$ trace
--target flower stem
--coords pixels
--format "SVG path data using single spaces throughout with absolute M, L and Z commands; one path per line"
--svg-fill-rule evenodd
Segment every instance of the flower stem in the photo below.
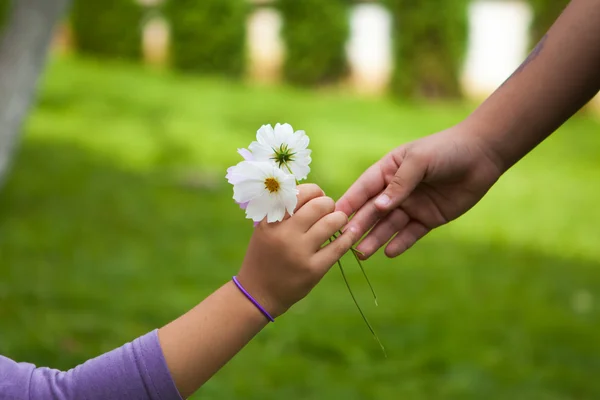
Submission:
M 375 305 L 378 306 L 377 296 L 373 286 L 370 281 L 368 277 L 360 259 L 357 254 L 362 254 L 361 252 L 356 249 L 352 248 L 351 249 L 352 253 L 359 266 L 360 269 L 366 281 L 367 282 L 373 296 Z M 339 232 L 340 236 L 342 233 L 340 230 Z
M 362 273 L 368 285 L 373 296 L 374 302 L 376 306 L 378 306 L 378 302 L 376 293 L 373 286 L 370 281 L 368 277 L 360 259 L 357 254 L 363 255 L 365 255 L 364 254 L 353 247 L 352 246 L 350 250 L 351 250 L 354 257 L 357 262 Z M 338 231 L 341 236 L 342 232 Z
M 381 348 L 383 352 L 385 357 L 387 358 L 387 354 L 383 345 L 366 317 L 359 304 L 350 286 L 346 276 L 340 260 L 336 260 L 338 265 L 346 286 L 355 304 L 365 323 L 375 339 Z M 358 254 L 363 254 L 355 248 L 351 248 L 352 253 L 356 260 L 363 275 L 367 282 L 373 296 L 374 300 L 376 306 L 378 306 L 377 296 L 374 289 L 358 256 Z M 290 167 L 287 162 L 283 163 L 289 172 L 289 173 L 293 175 L 292 171 Z M 329 239 L 330 243 L 338 237 L 335 234 Z M 337 232 L 341 235 L 342 234 L 341 230 Z M 299 184 L 298 180 L 296 178 L 296 184 Z
M 338 260 L 337 263 L 341 273 L 346 286 L 355 304 L 365 323 L 376 341 L 379 345 L 385 357 L 387 358 L 387 354 L 385 349 L 382 343 L 378 337 L 376 333 L 366 317 L 359 304 L 350 286 L 340 260 Z M 330 238 L 330 244 L 334 240 Z
M 286 163 L 282 164 L 285 165 L 285 166 L 291 175 L 295 177 L 295 176 L 292 171 L 288 164 Z M 296 184 L 298 185 L 300 184 L 298 180 L 299 179 L 295 179 Z

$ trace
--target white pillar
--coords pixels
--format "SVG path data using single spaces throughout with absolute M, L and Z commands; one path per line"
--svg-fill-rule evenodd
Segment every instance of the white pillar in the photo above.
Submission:
M 155 66 L 162 67 L 166 65 L 168 61 L 169 49 L 169 38 L 170 34 L 168 22 L 159 14 L 154 15 L 146 21 L 143 27 L 142 38 L 142 48 L 144 60 L 147 64 Z
M 279 12 L 270 7 L 258 7 L 249 17 L 247 23 L 247 41 L 249 57 L 248 73 L 252 79 L 259 82 L 268 83 L 279 80 L 283 63 L 284 51 L 284 45 L 280 35 L 282 24 L 282 18 Z
M 378 4 L 360 4 L 352 8 L 350 20 L 351 33 L 346 49 L 347 55 L 351 70 L 351 80 L 354 87 L 358 92 L 366 94 L 376 94 L 384 92 L 387 88 L 393 67 L 392 46 L 392 18 L 387 9 Z
M 518 67 L 527 55 L 529 46 L 529 26 L 533 15 L 529 5 L 523 1 L 510 1 L 476 0 L 471 3 L 469 9 L 469 35 L 468 48 L 463 77 L 463 88 L 467 96 L 477 99 L 488 96 L 509 77 L 512 72 Z

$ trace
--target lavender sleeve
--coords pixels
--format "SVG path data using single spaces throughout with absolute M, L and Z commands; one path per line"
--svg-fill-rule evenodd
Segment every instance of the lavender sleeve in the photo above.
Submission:
M 158 339 L 158 331 L 154 330 L 130 343 L 86 362 L 66 372 L 45 368 L 36 368 L 33 364 L 15 362 L 0 355 L 0 400 L 34 400 L 38 399 L 69 400 L 75 399 L 88 400 L 126 400 L 182 400 L 168 370 Z

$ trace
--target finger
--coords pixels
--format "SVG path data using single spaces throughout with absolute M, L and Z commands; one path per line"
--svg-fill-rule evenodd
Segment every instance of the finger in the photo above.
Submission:
M 336 205 L 336 211 L 341 211 L 350 216 L 362 207 L 367 201 L 381 192 L 385 186 L 385 181 L 381 172 L 380 164 L 381 160 L 370 167 L 358 178 L 338 201 Z
M 313 256 L 313 260 L 316 269 L 323 274 L 343 256 L 353 245 L 357 241 L 359 237 L 353 229 L 349 229 L 331 243 L 328 244 L 321 249 Z
M 400 206 L 410 195 L 424 177 L 426 169 L 426 164 L 409 153 L 400 165 L 392 180 L 381 195 L 375 201 L 375 207 L 384 212 L 388 212 Z
M 335 208 L 335 204 L 334 200 L 327 196 L 315 197 L 309 201 L 292 217 L 291 221 L 293 221 L 303 233 L 308 231 L 315 223 L 328 214 L 332 213 Z
M 362 206 L 355 214 L 350 221 L 346 228 L 354 227 L 360 238 L 371 229 L 384 215 L 381 211 L 376 208 L 374 204 L 375 199 L 371 199 Z
M 348 222 L 348 218 L 346 214 L 340 211 L 336 211 L 326 215 L 317 221 L 309 230 L 307 234 L 314 245 L 314 249 L 317 250 L 337 232 L 341 230 Z
M 390 242 L 386 247 L 385 252 L 386 256 L 393 258 L 398 256 L 410 248 L 420 239 L 426 235 L 429 231 L 429 229 L 418 221 L 412 220 L 407 224 L 405 228 L 398 233 Z
M 410 218 L 402 209 L 399 208 L 394 210 L 383 219 L 378 222 L 375 226 L 361 242 L 356 249 L 364 254 L 360 255 L 362 259 L 366 259 L 375 253 L 378 249 L 384 245 L 395 235 L 409 224 Z
M 296 212 L 312 199 L 320 197 L 325 195 L 324 191 L 316 184 L 304 184 L 296 186 L 299 191 L 298 196 L 298 201 L 295 210 Z
M 312 199 L 324 196 L 324 192 L 319 186 L 315 184 L 310 183 L 308 184 L 297 185 L 298 193 L 297 198 L 297 202 L 296 206 L 294 210 L 294 214 Z M 291 217 L 287 211 L 283 219 L 285 221 Z M 258 226 L 264 228 L 262 222 L 266 220 L 266 218 L 257 225 L 255 223 L 255 228 Z M 270 223 L 269 226 L 276 226 L 276 223 Z

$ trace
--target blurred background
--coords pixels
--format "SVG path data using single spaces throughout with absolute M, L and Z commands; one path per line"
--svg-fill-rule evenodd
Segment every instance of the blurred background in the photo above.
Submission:
M 430 1 L 270 0 L 139 0 L 0 0 L 0 16 L 4 39 L 0 48 L 0 277 L 0 355 L 65 370 L 165 324 L 190 308 L 231 277 L 241 263 L 253 226 L 231 199 L 233 191 L 224 178 L 226 168 L 240 160 L 235 149 L 248 146 L 261 124 L 287 122 L 310 135 L 314 161 L 310 179 L 336 199 L 370 165 L 394 147 L 457 123 L 509 76 L 568 3 L 564 0 L 442 0 Z M 353 288 L 387 350 L 386 359 L 364 325 L 337 270 L 333 270 L 314 292 L 255 340 L 197 393 L 197 399 L 600 399 L 600 269 L 600 105 L 596 99 L 508 173 L 468 215 L 428 235 L 406 254 L 392 260 L 378 254 L 364 264 L 379 295 L 379 307 L 373 306 L 368 289 L 352 259 L 344 259 Z

